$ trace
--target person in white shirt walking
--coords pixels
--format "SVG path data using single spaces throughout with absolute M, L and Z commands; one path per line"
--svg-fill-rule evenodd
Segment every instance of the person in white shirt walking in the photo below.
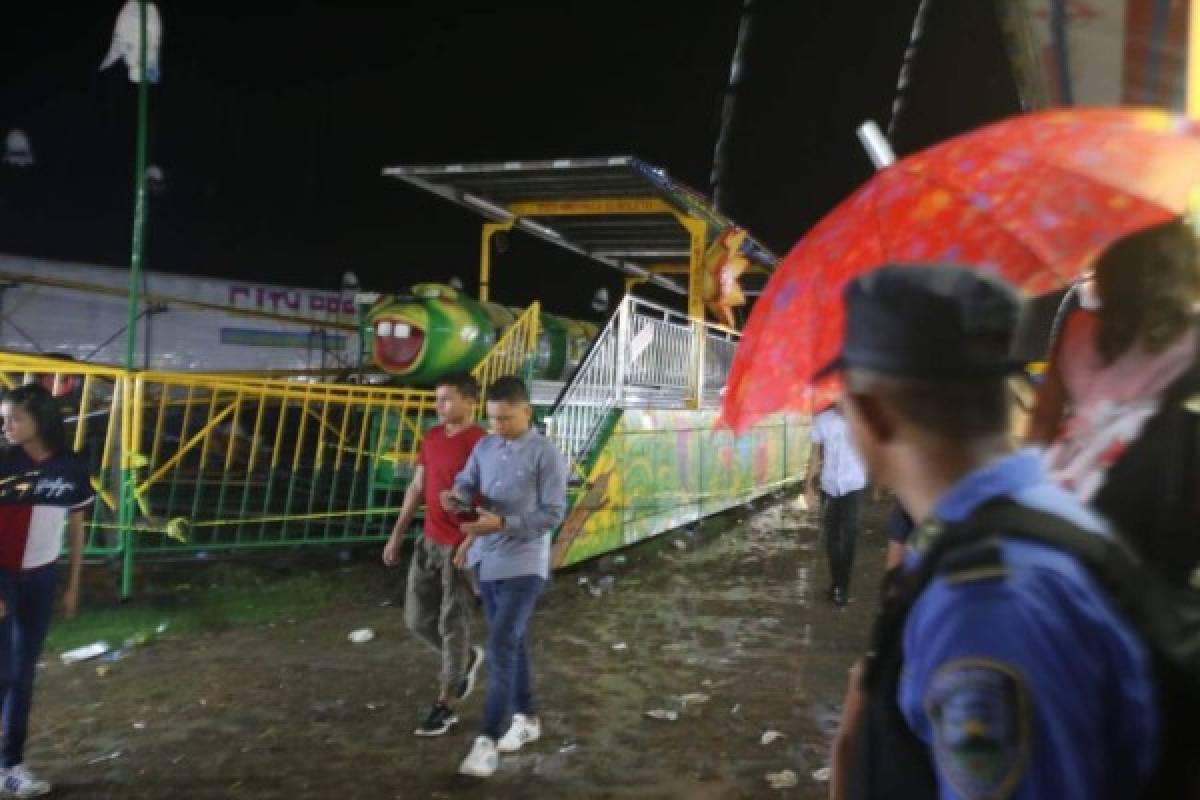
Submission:
M 849 600 L 849 585 L 858 533 L 861 526 L 862 504 L 866 480 L 865 468 L 851 441 L 845 420 L 836 405 L 827 408 L 814 417 L 811 430 L 812 448 L 810 453 L 806 483 L 806 495 L 810 510 L 817 506 L 818 490 L 820 494 L 821 525 L 826 544 L 831 580 L 829 596 L 836 607 L 843 608 Z

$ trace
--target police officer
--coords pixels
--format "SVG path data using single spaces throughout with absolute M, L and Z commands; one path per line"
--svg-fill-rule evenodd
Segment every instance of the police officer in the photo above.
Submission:
M 1002 283 L 970 269 L 932 266 L 888 266 L 852 281 L 846 290 L 846 332 L 842 354 L 830 368 L 842 370 L 846 388 L 843 404 L 853 437 L 873 479 L 891 490 L 919 524 L 908 542 L 904 570 L 912 587 L 907 604 L 887 600 L 860 683 L 852 685 L 847 705 L 864 709 L 855 719 L 843 720 L 844 735 L 854 743 L 848 763 L 835 764 L 835 776 L 848 779 L 850 797 L 1115 799 L 1138 797 L 1154 767 L 1158 723 L 1148 652 L 1078 561 L 1069 553 L 997 531 L 980 542 L 932 559 L 938 537 L 1002 498 L 1023 509 L 1052 514 L 1098 535 L 1108 535 L 1104 523 L 1047 480 L 1036 451 L 1016 451 L 1010 442 L 1008 374 L 1016 367 L 1009 354 L 1020 306 L 1014 293 Z M 926 554 L 937 568 L 924 584 L 913 581 Z

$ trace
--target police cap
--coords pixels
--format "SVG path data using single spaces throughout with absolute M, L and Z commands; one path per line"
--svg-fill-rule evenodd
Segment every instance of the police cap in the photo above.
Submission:
M 934 381 L 998 377 L 1021 370 L 1023 363 L 1011 354 L 1022 307 L 1020 296 L 1004 281 L 973 269 L 942 264 L 887 265 L 851 280 L 844 290 L 845 330 L 842 350 L 836 359 L 818 373 L 817 378 L 841 368 L 855 368 L 897 377 Z

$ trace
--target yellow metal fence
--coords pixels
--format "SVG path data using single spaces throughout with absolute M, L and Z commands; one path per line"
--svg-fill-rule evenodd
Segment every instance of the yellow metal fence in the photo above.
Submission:
M 434 420 L 433 395 L 431 391 L 185 375 L 149 372 L 133 377 L 135 415 L 130 445 L 135 456 L 135 491 L 142 531 L 157 534 L 136 539 L 137 551 L 285 546 L 369 540 L 388 534 L 424 431 Z
M 240 549 L 370 541 L 387 535 L 400 503 L 424 430 L 434 422 L 433 391 L 299 382 L 236 376 L 139 373 L 60 360 L 0 353 L 0 384 L 8 388 L 37 381 L 57 395 L 64 411 L 71 443 L 88 465 L 98 500 L 88 523 L 87 554 L 92 557 L 125 557 L 126 571 L 132 569 L 134 555 L 164 555 Z M 121 475 L 130 474 L 131 524 L 120 524 Z
M 528 378 L 532 371 L 533 360 L 537 350 L 540 328 L 540 304 L 535 301 L 508 327 L 489 353 L 472 371 L 480 385 L 482 395 L 477 414 L 483 416 L 487 388 L 499 378 L 508 375 L 515 375 Z
M 386 538 L 400 504 L 425 430 L 436 421 L 432 390 L 286 380 L 245 374 L 138 372 L 47 357 L 0 352 L 0 383 L 5 389 L 37 381 L 59 397 L 73 447 L 88 464 L 98 501 L 88 523 L 87 554 L 92 557 L 123 557 L 127 574 L 135 557 L 368 541 Z M 474 372 L 484 392 L 502 374 L 526 374 L 538 342 L 538 307 L 536 302 L 509 328 Z M 120 523 L 122 475 L 129 476 L 129 523 Z

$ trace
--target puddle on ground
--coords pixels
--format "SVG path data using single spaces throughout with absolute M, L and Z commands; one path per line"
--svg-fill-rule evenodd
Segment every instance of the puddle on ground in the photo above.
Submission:
M 482 691 L 460 708 L 462 723 L 443 738 L 419 739 L 410 735 L 432 693 L 437 659 L 403 631 L 402 609 L 371 603 L 331 607 L 318 618 L 167 641 L 120 662 L 102 679 L 91 669 L 50 664 L 39 679 L 29 762 L 57 784 L 57 798 L 321 798 L 342 795 L 369 798 L 588 798 L 825 798 L 829 787 L 810 778 L 825 763 L 848 668 L 863 649 L 883 560 L 882 509 L 872 509 L 859 551 L 854 590 L 862 600 L 839 612 L 823 600 L 826 564 L 813 520 L 782 505 L 707 521 L 693 533 L 672 535 L 555 577 L 535 617 L 532 634 L 536 692 L 543 708 L 543 739 L 503 761 L 499 773 L 485 783 L 453 775 L 478 726 Z M 394 596 L 401 573 L 358 563 L 345 577 L 381 599 Z M 800 777 L 796 788 L 771 790 L 763 775 L 790 769 Z M 380 636 L 367 645 L 346 645 L 345 631 L 371 626 Z M 583 576 L 594 586 L 607 575 L 614 579 L 598 597 L 578 583 Z M 679 712 L 676 721 L 647 718 L 651 708 Z M 785 735 L 767 747 L 760 742 L 768 729 Z M 704 702 L 681 700 L 688 695 L 708 695 Z

